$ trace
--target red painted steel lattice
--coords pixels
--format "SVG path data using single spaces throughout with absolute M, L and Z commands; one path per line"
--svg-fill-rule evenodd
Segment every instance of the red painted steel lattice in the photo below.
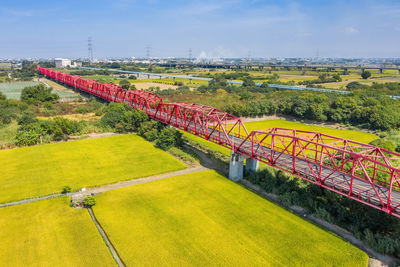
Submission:
M 145 111 L 149 117 L 200 137 L 230 149 L 234 152 L 253 158 L 315 184 L 400 218 L 400 154 L 374 146 L 343 139 L 319 133 L 277 128 L 248 132 L 240 119 L 232 115 L 212 107 L 190 103 L 164 103 L 162 98 L 151 93 L 138 90 L 131 90 L 125 91 L 120 87 L 114 84 L 100 83 L 91 79 L 84 79 L 78 76 L 38 67 L 41 74 L 80 90 L 108 101 L 117 102 L 124 102 L 137 109 Z

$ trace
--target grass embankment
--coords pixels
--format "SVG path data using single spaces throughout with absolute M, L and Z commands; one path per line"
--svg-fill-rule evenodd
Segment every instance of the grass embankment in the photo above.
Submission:
M 249 191 L 225 178 L 214 171 L 206 171 L 193 174 L 179 176 L 104 193 L 96 197 L 97 203 L 94 210 L 98 219 L 126 264 L 133 265 L 144 263 L 150 266 L 184 266 L 188 265 L 243 266 L 366 266 L 368 258 L 366 254 L 348 243 Z
M 80 188 L 112 183 L 119 181 L 137 178 L 184 169 L 186 165 L 165 152 L 157 148 L 137 135 L 131 134 L 116 136 L 76 141 L 7 150 L 0 151 L 0 161 L 2 165 L 0 172 L 0 203 L 59 192 L 63 186 L 69 185 L 75 190 Z
M 374 140 L 380 138 L 373 134 L 360 131 L 352 130 L 335 129 L 331 128 L 312 125 L 289 121 L 281 120 L 266 120 L 262 121 L 250 122 L 244 123 L 249 133 L 252 131 L 275 127 L 280 128 L 284 128 L 301 130 L 308 131 L 318 132 L 330 135 L 363 143 L 368 143 Z M 230 156 L 230 150 L 188 133 L 184 133 L 184 136 L 191 140 L 199 143 L 209 148 L 220 152 L 226 155 Z
M 6 266 L 112 266 L 116 265 L 111 255 L 98 232 L 90 217 L 85 209 L 80 210 L 69 208 L 68 203 L 68 197 L 42 201 L 0 209 L 0 237 L 2 241 L 0 244 L 0 261 Z

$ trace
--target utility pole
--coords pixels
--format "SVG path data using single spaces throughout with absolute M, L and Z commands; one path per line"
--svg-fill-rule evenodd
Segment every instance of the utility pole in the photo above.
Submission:
M 93 61 L 93 47 L 92 38 L 90 37 L 88 37 L 88 57 L 89 63 Z

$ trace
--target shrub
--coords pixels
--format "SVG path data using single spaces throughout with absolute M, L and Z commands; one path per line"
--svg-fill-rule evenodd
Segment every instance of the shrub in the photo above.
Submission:
M 90 208 L 96 204 L 96 202 L 94 196 L 88 196 L 84 198 L 83 203 L 84 207 L 86 208 Z
M 42 84 L 39 85 L 30 87 L 28 87 L 24 88 L 21 93 L 21 100 L 30 104 L 34 104 L 36 105 L 47 102 L 52 102 L 52 103 L 56 102 L 59 98 L 60 97 L 56 94 L 52 93 L 53 88 L 47 88 Z
M 62 194 L 70 193 L 72 189 L 71 187 L 67 185 L 68 186 L 64 186 L 62 189 Z
M 21 116 L 18 120 L 18 125 L 25 125 L 35 123 L 39 121 L 36 118 L 30 114 L 25 114 Z
M 155 141 L 156 146 L 164 150 L 168 150 L 170 148 L 174 146 L 180 145 L 182 141 L 181 140 L 182 134 L 178 131 L 174 129 L 169 127 L 164 127 L 159 133 L 156 140 Z
M 31 129 L 27 131 L 18 131 L 15 137 L 15 144 L 18 146 L 29 146 L 37 144 L 40 142 L 40 134 L 37 130 Z

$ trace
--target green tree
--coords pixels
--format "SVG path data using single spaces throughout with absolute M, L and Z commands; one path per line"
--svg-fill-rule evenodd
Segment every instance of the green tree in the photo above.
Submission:
M 156 146 L 164 150 L 168 150 L 170 148 L 174 146 L 180 145 L 181 141 L 181 137 L 182 135 L 181 133 L 174 129 L 169 127 L 165 127 L 160 131 L 156 140 L 155 139 Z
M 342 80 L 342 79 L 338 73 L 336 73 L 331 77 L 337 82 L 341 82 Z
M 65 186 L 62 188 L 62 194 L 70 193 L 72 189 L 71 186 L 67 186 L 69 185 Z
M 55 103 L 59 98 L 60 97 L 56 94 L 52 93 L 53 88 L 47 88 L 42 84 L 39 85 L 30 87 L 28 87 L 24 88 L 21 93 L 21 100 L 30 104 L 34 104 L 36 105 L 48 102 Z
M 130 84 L 129 80 L 125 79 L 124 79 L 120 81 L 119 82 L 119 86 L 121 87 L 125 90 L 129 90 L 130 86 Z
M 361 77 L 364 79 L 369 79 L 367 78 L 371 77 L 371 72 L 369 71 L 365 71 L 361 73 Z
M 84 198 L 83 203 L 84 207 L 86 208 L 90 208 L 96 204 L 96 200 L 95 200 L 94 196 L 88 196 Z

